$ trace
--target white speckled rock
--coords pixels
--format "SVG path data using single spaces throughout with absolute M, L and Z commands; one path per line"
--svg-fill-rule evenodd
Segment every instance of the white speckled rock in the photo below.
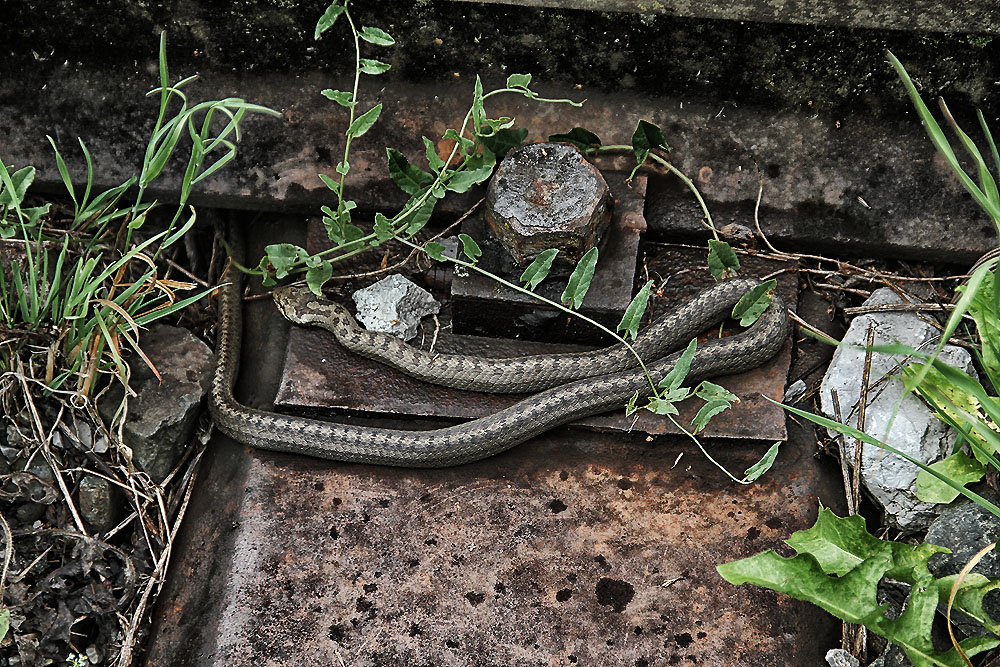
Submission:
M 936 418 L 918 397 L 911 395 L 904 397 L 886 440 L 889 421 L 903 391 L 902 382 L 894 377 L 899 375 L 899 357 L 873 352 L 864 431 L 874 437 L 925 463 L 932 463 L 950 454 L 955 441 L 954 433 L 942 422 Z M 874 344 L 881 345 L 898 342 L 914 348 L 931 351 L 937 340 L 938 331 L 913 313 L 886 312 L 861 315 L 854 319 L 835 353 L 820 388 L 821 408 L 827 416 L 837 419 L 832 392 L 837 391 L 843 421 L 856 427 L 858 423 L 857 406 L 859 401 L 869 323 L 874 324 Z M 874 446 L 864 445 L 862 457 L 862 480 L 872 495 L 884 508 L 889 522 L 905 531 L 924 530 L 936 515 L 935 505 L 919 501 L 914 494 L 915 482 L 919 468 L 900 457 Z M 946 345 L 939 359 L 971 374 L 975 374 L 970 353 L 959 347 Z M 902 303 L 901 298 L 888 288 L 875 291 L 865 305 Z M 855 440 L 847 437 L 845 447 L 849 461 L 853 465 Z
M 387 332 L 407 342 L 416 336 L 421 319 L 426 315 L 439 313 L 440 305 L 428 292 L 400 274 L 393 274 L 366 288 L 357 291 L 352 295 L 357 307 L 357 319 L 369 330 Z

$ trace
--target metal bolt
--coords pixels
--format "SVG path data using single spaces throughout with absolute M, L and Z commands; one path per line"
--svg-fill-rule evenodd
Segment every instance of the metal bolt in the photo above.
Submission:
M 584 154 L 573 145 L 558 143 L 538 143 L 511 150 L 501 163 L 489 185 L 486 200 L 485 217 L 494 235 L 517 263 L 524 266 L 546 248 L 559 248 L 562 257 L 574 262 L 599 242 L 610 221 L 613 202 L 608 185 L 596 167 L 586 160 Z

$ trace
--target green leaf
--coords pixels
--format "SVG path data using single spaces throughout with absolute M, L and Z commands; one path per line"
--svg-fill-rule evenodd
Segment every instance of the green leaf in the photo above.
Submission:
M 312 292 L 318 296 L 322 296 L 321 287 L 329 280 L 332 275 L 333 270 L 332 263 L 326 260 L 322 260 L 314 265 L 308 266 L 305 277 L 307 285 Z
M 936 589 L 930 587 L 933 579 L 928 575 L 918 581 L 912 588 L 903 613 L 897 620 L 884 617 L 884 607 L 878 604 L 876 598 L 878 583 L 893 567 L 888 553 L 880 552 L 866 559 L 842 576 L 828 576 L 812 555 L 805 553 L 787 559 L 781 557 L 771 550 L 749 558 L 720 565 L 716 568 L 722 577 L 733 584 L 751 583 L 784 593 L 794 598 L 811 602 L 844 621 L 865 625 L 869 631 L 880 635 L 901 646 L 915 667 L 963 667 L 965 663 L 954 649 L 944 652 L 935 651 L 931 639 L 931 630 L 939 597 Z M 972 655 L 997 645 L 1000 640 L 976 638 L 974 642 L 966 640 L 960 644 L 968 654 Z
M 528 135 L 527 129 L 522 128 L 518 129 L 498 129 L 492 135 L 479 137 L 483 145 L 487 148 L 498 158 L 504 157 L 510 149 L 520 146 Z
M 388 33 L 381 29 L 376 27 L 364 26 L 357 35 L 362 39 L 370 43 L 380 46 L 390 46 L 396 43 Z
M 438 172 L 445 166 L 443 159 L 438 155 L 436 145 L 427 136 L 421 136 L 425 147 L 425 155 L 429 165 L 433 171 Z
M 532 78 L 532 74 L 511 74 L 507 80 L 507 88 L 526 88 L 530 85 Z
M 588 152 L 594 149 L 601 147 L 602 143 L 599 136 L 590 131 L 580 127 L 575 127 L 566 133 L 554 134 L 549 136 L 548 140 L 552 142 L 561 142 L 573 144 L 583 151 Z
M 483 89 L 481 78 L 477 74 L 475 83 L 473 101 L 471 111 L 473 121 L 473 125 L 477 134 L 481 133 L 481 129 L 484 122 L 485 116 Z
M 349 127 L 346 133 L 347 137 L 352 138 L 356 138 L 362 136 L 371 128 L 378 118 L 382 109 L 382 104 L 380 103 L 354 120 Z
M 274 244 L 266 246 L 265 251 L 267 259 L 273 269 L 276 276 L 279 279 L 286 277 L 297 261 L 310 255 L 305 249 L 293 244 L 283 243 L 281 244 Z
M 651 150 L 655 148 L 660 148 L 666 151 L 670 150 L 666 143 L 665 137 L 659 127 L 644 120 L 640 120 L 633 134 L 631 143 L 639 165 L 643 164 L 646 160 Z
M 473 186 L 489 179 L 495 166 L 495 157 L 491 152 L 486 156 L 471 158 L 463 170 L 455 172 L 448 180 L 445 185 L 448 190 L 459 193 L 463 193 L 467 191 Z
M 945 134 L 924 102 L 902 64 L 892 53 L 888 52 L 888 57 L 904 86 L 923 123 L 928 136 L 933 144 L 942 155 L 954 174 L 982 208 L 990 215 L 996 226 L 1000 227 L 1000 204 L 992 202 L 989 198 L 966 173 L 955 154 Z
M 650 397 L 649 403 L 644 407 L 655 414 L 664 415 L 675 415 L 679 413 L 673 401 L 668 398 Z
M 407 222 L 406 233 L 410 237 L 418 232 L 426 225 L 430 218 L 437 203 L 438 199 L 432 195 L 427 196 L 419 206 L 414 207 L 420 195 L 414 195 L 407 203 L 403 210 L 413 208 L 413 210 L 406 218 Z
M 427 242 L 423 248 L 427 255 L 437 261 L 446 261 L 443 253 L 446 249 L 444 245 L 436 242 Z
M 406 157 L 400 152 L 392 148 L 387 148 L 388 171 L 391 178 L 404 192 L 412 196 L 422 192 L 426 186 L 435 180 L 433 176 L 409 163 Z
M 961 451 L 957 451 L 946 458 L 931 464 L 929 467 L 963 485 L 981 480 L 985 473 L 985 467 L 983 463 Z M 915 494 L 919 500 L 931 503 L 949 503 L 958 497 L 959 493 L 952 487 L 942 482 L 931 474 L 922 470 L 917 473 Z
M 352 93 L 348 92 L 331 89 L 325 89 L 320 93 L 327 98 L 346 108 L 351 108 L 357 104 L 353 99 Z
M 342 175 L 346 176 L 350 170 L 350 166 L 349 162 L 345 161 L 339 161 L 335 168 L 336 172 Z
M 2 641 L 6 636 L 9 630 L 10 622 L 10 610 L 4 605 L 0 610 L 0 641 Z
M 26 166 L 11 174 L 10 175 L 10 180 L 13 187 L 13 191 L 8 187 L 0 189 L 0 205 L 7 206 L 18 206 L 23 200 L 27 190 L 34 180 L 36 169 L 32 166 Z
M 734 307 L 732 315 L 734 319 L 740 319 L 740 326 L 748 326 L 757 321 L 770 305 L 776 284 L 776 279 L 771 279 L 756 286 L 742 296 Z
M 455 129 L 450 128 L 445 131 L 442 138 L 452 140 L 458 143 L 460 152 L 464 156 L 468 156 L 471 151 L 475 148 L 475 142 L 468 138 L 459 135 Z
M 529 290 L 534 290 L 547 276 L 550 270 L 552 264 L 559 251 L 555 248 L 550 248 L 540 253 L 523 272 L 519 280 L 526 285 Z
M 690 365 L 696 353 L 697 347 L 697 339 L 693 338 L 689 343 L 685 350 L 680 356 L 672 369 L 658 382 L 657 386 L 662 389 L 669 391 L 676 389 L 683 383 L 690 369 Z
M 314 39 L 319 40 L 322 34 L 331 28 L 339 16 L 345 11 L 345 7 L 339 4 L 339 0 L 335 0 L 325 11 L 317 23 L 314 33 Z
M 714 400 L 725 400 L 731 402 L 739 402 L 739 397 L 723 387 L 708 381 L 702 381 L 694 393 L 707 402 Z
M 578 309 L 582 304 L 592 281 L 598 257 L 598 250 L 595 246 L 585 253 L 571 274 L 566 287 L 560 299 L 563 303 L 574 309 Z
M 868 533 L 864 519 L 859 514 L 840 518 L 828 508 L 820 507 L 816 522 L 811 528 L 796 532 L 785 542 L 799 553 L 809 554 L 815 558 L 826 574 L 842 576 L 873 555 L 884 554 L 889 557 L 888 576 L 903 582 L 913 584 L 927 574 L 926 561 L 936 553 L 948 553 L 947 549 L 926 543 L 915 545 L 881 540 Z
M 630 336 L 634 339 L 637 337 L 638 329 L 647 306 L 653 281 L 650 280 L 639 290 L 626 309 L 616 331 L 620 332 L 625 331 L 623 337 L 627 340 Z
M 360 71 L 366 74 L 373 75 L 379 75 L 389 70 L 391 66 L 389 64 L 373 59 L 364 59 L 360 59 Z
M 626 412 L 626 416 L 630 416 L 636 412 L 641 408 L 637 404 L 639 393 L 638 391 L 635 391 L 633 395 L 629 399 L 625 406 Z
M 460 233 L 458 237 L 463 246 L 463 252 L 474 265 L 482 253 L 481 249 L 473 238 L 466 234 Z
M 331 191 L 338 192 L 340 187 L 339 183 L 330 177 L 325 174 L 319 173 L 318 176 L 320 179 Z
M 715 399 L 709 401 L 701 408 L 693 419 L 691 423 L 694 427 L 694 432 L 697 433 L 705 428 L 713 417 L 723 412 L 731 407 L 731 401 L 720 399 Z
M 48 214 L 51 207 L 51 203 L 47 203 L 41 206 L 28 208 L 22 210 L 22 213 L 26 216 L 28 226 L 35 226 L 41 217 Z
M 759 461 L 744 472 L 744 482 L 750 482 L 755 481 L 769 470 L 775 461 L 780 448 L 781 442 L 779 441 L 773 444 Z
M 373 231 L 376 236 L 377 242 L 383 242 L 393 237 L 394 235 L 394 230 L 391 222 L 387 217 L 380 213 L 376 213 Z
M 709 248 L 709 253 L 707 261 L 709 270 L 716 280 L 720 280 L 727 274 L 735 274 L 740 268 L 740 263 L 738 257 L 729 244 L 723 241 L 717 241 L 711 238 L 708 242 Z

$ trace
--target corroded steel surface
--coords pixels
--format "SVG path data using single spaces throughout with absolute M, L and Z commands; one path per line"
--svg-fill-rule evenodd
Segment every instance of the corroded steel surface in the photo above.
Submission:
M 493 459 L 452 469 L 416 471 L 331 463 L 251 451 L 245 479 L 236 522 L 221 527 L 226 555 L 215 600 L 202 600 L 206 614 L 189 598 L 208 575 L 196 545 L 209 543 L 221 528 L 192 521 L 190 541 L 179 556 L 174 583 L 161 609 L 161 627 L 170 628 L 153 643 L 149 665 L 295 665 L 410 666 L 600 665 L 604 666 L 731 665 L 740 667 L 819 664 L 824 651 L 837 641 L 840 627 L 814 607 L 750 587 L 731 587 L 716 574 L 715 565 L 769 548 L 814 519 L 820 477 L 811 444 L 786 445 L 776 467 L 760 482 L 747 488 L 730 483 L 685 442 L 662 438 L 651 444 L 635 437 L 562 432 L 537 439 Z M 741 471 L 755 461 L 767 444 L 714 449 L 713 454 L 732 470 Z
M 377 362 L 346 352 L 326 331 L 296 327 L 290 332 L 285 369 L 275 403 L 283 410 L 302 413 L 327 413 L 346 409 L 365 413 L 469 419 L 491 414 L 522 398 L 517 395 L 493 395 L 434 386 L 412 379 Z M 761 367 L 742 374 L 720 378 L 717 382 L 742 398 L 740 403 L 711 421 L 706 434 L 710 437 L 780 439 L 786 437 L 783 410 L 763 398 L 782 399 L 790 360 L 790 343 L 776 358 Z M 712 280 L 703 267 L 704 251 L 668 246 L 656 248 L 645 263 L 651 277 L 657 281 L 657 291 L 650 309 L 653 316 L 659 316 L 673 304 L 682 301 Z M 453 352 L 498 357 L 583 349 L 583 347 L 443 334 L 438 335 L 434 349 L 444 353 Z M 622 411 L 588 418 L 577 424 L 598 428 L 657 434 L 681 432 L 669 419 L 644 411 L 628 419 Z M 782 268 L 782 263 L 761 261 L 749 263 L 747 275 L 763 275 Z M 794 274 L 780 275 L 781 291 L 787 303 L 796 303 Z M 689 400 L 681 406 L 680 420 L 687 425 L 703 403 Z M 427 350 L 434 339 L 433 328 L 427 328 L 420 344 Z

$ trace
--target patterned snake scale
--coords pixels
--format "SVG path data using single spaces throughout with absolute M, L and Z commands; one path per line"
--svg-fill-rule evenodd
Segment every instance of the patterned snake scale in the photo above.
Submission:
M 242 282 L 238 270 L 231 266 L 220 294 L 217 349 L 218 363 L 210 398 L 210 410 L 219 429 L 237 441 L 261 449 L 296 453 L 330 460 L 408 467 L 445 467 L 483 459 L 506 450 L 552 428 L 589 415 L 622 408 L 637 390 L 642 397 L 649 394 L 649 383 L 629 352 L 614 346 L 593 352 L 505 359 L 489 359 L 459 355 L 432 355 L 414 348 L 393 337 L 361 329 L 345 309 L 300 291 L 277 290 L 276 302 L 291 320 L 328 328 L 346 348 L 428 381 L 469 390 L 511 392 L 542 391 L 492 415 L 432 431 L 408 431 L 348 425 L 257 410 L 238 403 L 233 394 L 239 363 L 242 329 Z M 758 283 L 754 280 L 732 279 L 713 285 L 648 327 L 634 344 L 656 382 L 672 368 L 680 353 L 663 356 L 726 317 L 740 297 Z M 771 305 L 754 325 L 738 334 L 700 344 L 686 382 L 753 369 L 775 355 L 782 347 L 791 327 L 782 299 L 775 293 Z

